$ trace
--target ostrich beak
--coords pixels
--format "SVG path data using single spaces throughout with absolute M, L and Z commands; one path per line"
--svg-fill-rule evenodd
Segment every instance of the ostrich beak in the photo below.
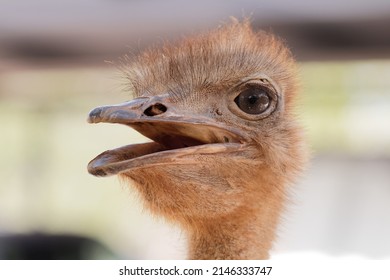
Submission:
M 142 116 L 142 112 L 140 110 L 145 103 L 146 102 L 145 98 L 138 98 L 124 103 L 113 105 L 104 106 L 98 107 L 92 110 L 89 114 L 87 121 L 90 123 L 98 123 L 102 122 L 107 123 L 126 123 L 129 121 L 134 121 Z
M 129 145 L 115 149 L 106 151 L 99 155 L 88 164 L 88 170 L 92 175 L 99 176 L 113 175 L 133 169 L 150 167 L 154 165 L 169 164 L 186 164 L 193 163 L 192 158 L 194 154 L 216 154 L 237 151 L 245 141 L 245 137 L 238 131 L 213 119 L 180 110 L 159 95 L 154 97 L 140 97 L 128 102 L 116 105 L 104 106 L 93 109 L 89 114 L 88 123 L 114 123 L 123 124 L 131 127 L 152 140 L 153 142 Z

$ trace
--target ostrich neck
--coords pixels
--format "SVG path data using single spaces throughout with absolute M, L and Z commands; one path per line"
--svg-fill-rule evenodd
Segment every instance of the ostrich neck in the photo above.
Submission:
M 244 211 L 239 213 L 234 216 L 228 216 L 207 221 L 190 231 L 189 242 L 189 259 L 268 259 L 270 250 L 274 239 L 276 226 L 278 220 L 280 207 L 262 207 L 256 211 Z

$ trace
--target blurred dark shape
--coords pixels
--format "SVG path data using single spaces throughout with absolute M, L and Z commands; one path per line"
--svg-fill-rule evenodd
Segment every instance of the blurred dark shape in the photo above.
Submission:
M 295 55 L 300 60 L 338 60 L 359 59 L 390 58 L 390 39 L 389 32 L 385 26 L 390 26 L 390 17 L 388 18 L 382 18 L 347 21 L 337 21 L 319 22 L 313 21 L 283 22 L 271 24 L 267 24 L 265 29 L 271 30 L 278 35 L 285 39 Z M 264 29 L 264 25 L 254 21 L 255 26 Z
M 266 22 L 254 19 L 253 23 L 254 29 L 270 31 L 285 39 L 291 49 L 298 60 L 303 61 L 313 60 L 348 59 L 390 58 L 390 37 L 385 26 L 390 26 L 390 18 L 364 20 L 327 22 L 305 21 L 296 21 L 290 22 L 286 21 Z M 161 43 L 161 38 L 147 33 L 138 36 L 136 40 L 129 33 L 127 42 L 118 43 L 118 40 L 113 40 L 110 45 L 109 37 L 105 36 L 90 42 L 83 42 L 79 34 L 74 33 L 74 38 L 66 43 L 48 37 L 39 39 L 31 37 L 27 38 L 20 38 L 4 42 L 0 46 L 8 57 L 42 63 L 73 63 L 77 64 L 84 63 L 99 63 L 106 59 L 116 59 L 127 52 L 128 48 L 132 51 L 139 51 L 151 44 Z M 173 37 L 180 37 L 180 34 L 167 28 L 167 33 L 172 32 Z M 110 37 L 123 36 L 114 30 Z M 99 45 L 99 49 L 93 46 Z
M 16 40 L 13 42 L 5 45 L 6 48 L 11 55 L 23 59 L 44 60 L 48 60 L 71 59 L 75 60 L 88 54 L 77 48 L 73 48 L 72 46 L 65 46 L 49 40 L 45 41 L 39 41 L 32 39 L 25 39 L 21 40 Z
M 117 259 L 110 250 L 100 243 L 87 237 L 76 236 L 72 235 L 54 235 L 37 233 L 35 234 L 25 234 L 0 236 L 0 259 L 5 260 L 78 260 L 101 259 Z
M 302 61 L 313 60 L 345 59 L 390 58 L 390 38 L 389 33 L 385 26 L 390 26 L 390 18 L 364 20 L 328 22 L 302 21 L 292 22 L 285 21 L 266 22 L 253 19 L 253 28 L 270 31 L 285 39 L 297 59 Z M 138 51 L 150 44 L 157 43 L 161 40 L 146 33 L 139 37 L 142 41 L 132 39 L 130 34 L 127 43 L 119 43 L 114 40 L 112 44 L 107 43 L 108 37 L 103 36 L 95 41 L 88 43 L 82 41 L 78 34 L 74 34 L 74 39 L 66 43 L 48 38 L 38 39 L 33 37 L 16 39 L 0 44 L 0 48 L 10 57 L 35 62 L 69 62 L 78 64 L 88 62 L 94 63 L 108 59 L 115 59 L 127 52 L 126 47 Z M 100 44 L 100 49 L 93 48 L 93 44 Z M 174 37 L 180 36 L 172 30 Z M 112 36 L 116 36 L 114 30 Z
M 216 0 L 211 2 L 206 0 L 192 1 L 168 0 L 164 1 L 85 1 L 64 1 L 59 3 L 47 0 L 41 0 L 18 6 L 17 1 L 10 1 L 0 9 L 0 59 L 6 61 L 0 66 L 7 70 L 7 65 L 20 64 L 29 64 L 35 66 L 39 64 L 103 65 L 103 60 L 115 60 L 129 51 L 135 54 L 147 46 L 161 44 L 163 40 L 179 39 L 183 35 L 214 28 L 224 22 L 228 22 L 231 15 L 239 19 L 250 15 L 255 29 L 270 30 L 286 40 L 297 59 L 301 61 L 316 60 L 348 60 L 357 59 L 390 58 L 390 38 L 388 28 L 390 24 L 390 1 L 374 0 L 357 4 L 352 0 L 328 1 L 311 4 L 304 0 L 297 0 L 292 4 L 286 0 L 274 2 L 252 0 L 240 1 L 230 1 Z

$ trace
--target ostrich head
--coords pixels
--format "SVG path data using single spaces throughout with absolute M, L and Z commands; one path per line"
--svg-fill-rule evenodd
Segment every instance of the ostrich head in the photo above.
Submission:
M 148 143 L 134 144 L 103 152 L 89 163 L 87 171 L 96 176 L 119 175 L 129 181 L 140 193 L 149 209 L 156 214 L 177 222 L 188 231 L 195 241 L 205 234 L 212 238 L 214 232 L 221 232 L 227 223 L 232 233 L 244 224 L 253 223 L 260 226 L 246 226 L 243 234 L 249 235 L 260 230 L 265 249 L 269 249 L 282 204 L 285 198 L 285 188 L 296 176 L 302 168 L 305 158 L 300 128 L 293 111 L 297 91 L 295 63 L 288 49 L 274 36 L 264 32 L 254 33 L 247 21 L 228 24 L 206 34 L 188 38 L 177 43 L 147 50 L 122 67 L 136 98 L 123 104 L 99 107 L 91 111 L 88 119 L 89 123 L 118 123 L 131 127 L 152 140 Z

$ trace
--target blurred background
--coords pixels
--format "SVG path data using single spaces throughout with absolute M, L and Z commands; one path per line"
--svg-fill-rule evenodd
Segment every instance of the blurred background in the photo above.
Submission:
M 143 209 L 132 190 L 122 186 L 116 177 L 96 178 L 87 173 L 86 166 L 89 160 L 104 150 L 143 140 L 142 136 L 122 126 L 102 124 L 96 126 L 85 123 L 89 110 L 99 105 L 119 103 L 129 99 L 121 74 L 115 69 L 115 61 L 125 53 L 138 54 L 144 47 L 213 28 L 229 20 L 229 16 L 251 16 L 254 28 L 271 31 L 284 38 L 299 62 L 303 87 L 300 114 L 306 128 L 313 154 L 312 164 L 292 193 L 292 201 L 279 229 L 279 238 L 272 254 L 274 259 L 297 257 L 383 259 L 390 259 L 390 2 L 386 0 L 355 1 L 351 0 L 327 1 L 267 1 L 245 0 L 241 1 L 117 0 L 20 1 L 0 0 L 0 259 L 14 258 L 155 259 L 185 259 L 185 236 L 176 228 L 150 216 Z

